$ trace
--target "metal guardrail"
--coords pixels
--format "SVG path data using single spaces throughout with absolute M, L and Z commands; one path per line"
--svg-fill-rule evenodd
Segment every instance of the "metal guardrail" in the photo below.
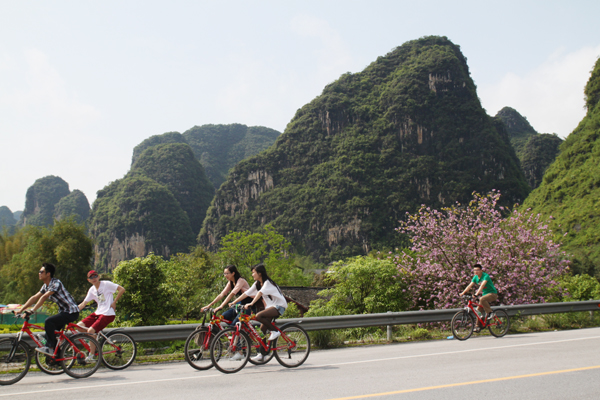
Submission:
M 289 322 L 299 323 L 302 327 L 308 331 L 330 329 L 337 329 L 361 327 L 411 324 L 433 322 L 441 322 L 450 321 L 455 313 L 461 309 L 446 309 L 442 310 L 432 310 L 382 313 L 374 314 L 353 315 L 284 319 L 279 319 L 277 323 L 279 325 Z M 584 311 L 600 311 L 600 300 L 592 300 L 588 301 L 534 304 L 510 306 L 496 306 L 492 309 L 503 309 L 512 317 L 518 314 L 523 316 Z M 189 335 L 199 324 L 182 324 L 180 325 L 171 325 L 119 328 L 114 329 L 122 329 L 133 337 L 136 342 L 185 340 Z M 11 334 L 1 334 L 0 338 L 13 336 Z M 112 329 L 105 329 L 110 332 Z

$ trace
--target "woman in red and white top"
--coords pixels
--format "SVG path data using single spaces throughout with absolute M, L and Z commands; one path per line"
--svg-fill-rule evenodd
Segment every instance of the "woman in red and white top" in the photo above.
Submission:
M 250 287 L 247 281 L 243 278 L 241 276 L 237 268 L 233 265 L 229 265 L 224 270 L 224 275 L 228 282 L 220 294 L 209 304 L 202 308 L 203 312 L 210 308 L 213 304 L 217 303 L 220 299 L 225 298 L 221 304 L 214 310 L 216 312 L 222 309 L 234 296 L 238 296 L 248 290 Z M 230 321 L 235 321 L 237 314 L 236 309 L 231 308 L 223 313 L 224 318 Z M 249 298 L 241 302 L 242 305 L 249 303 L 253 300 Z M 234 301 L 231 306 L 235 303 Z
M 234 302 L 242 301 L 249 297 L 255 297 L 252 301 L 244 306 L 246 309 L 251 308 L 258 301 L 262 298 L 265 304 L 265 309 L 256 315 L 256 320 L 262 323 L 261 328 L 262 332 L 271 331 L 268 341 L 274 340 L 281 335 L 272 323 L 272 319 L 283 315 L 287 307 L 287 301 L 276 283 L 269 277 L 263 264 L 257 264 L 252 267 L 252 275 L 255 280 L 253 286 L 238 298 Z M 262 354 L 258 354 L 255 358 L 261 358 L 257 361 L 262 361 Z

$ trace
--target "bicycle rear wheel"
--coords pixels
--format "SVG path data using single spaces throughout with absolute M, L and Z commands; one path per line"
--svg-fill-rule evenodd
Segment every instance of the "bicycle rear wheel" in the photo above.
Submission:
M 68 375 L 74 378 L 83 378 L 91 376 L 99 368 L 101 357 L 101 348 L 98 342 L 93 338 L 87 334 L 75 334 L 69 338 L 71 343 L 67 341 L 61 348 L 59 357 L 63 368 Z
M 239 371 L 247 364 L 250 354 L 251 344 L 251 340 L 245 332 L 238 332 L 233 328 L 228 328 L 215 335 L 210 344 L 210 354 L 213 365 L 220 371 L 224 373 L 234 373 Z
M 107 368 L 115 370 L 121 370 L 126 368 L 134 362 L 137 352 L 137 348 L 135 342 L 132 337 L 125 333 L 117 330 L 106 335 L 106 339 L 101 339 L 101 349 L 102 347 L 101 358 L 103 363 Z
M 291 322 L 281 327 L 281 336 L 277 338 L 273 347 L 275 348 L 274 353 L 279 363 L 285 367 L 292 368 L 302 365 L 306 360 L 310 352 L 310 339 L 306 331 L 300 326 Z
M 452 332 L 455 338 L 459 340 L 465 340 L 469 338 L 472 334 L 474 329 L 474 321 L 472 316 L 467 311 L 463 310 L 458 312 L 454 315 L 452 319 L 451 326 Z
M 488 328 L 491 334 L 496 337 L 501 337 L 505 335 L 508 331 L 510 326 L 510 322 L 508 314 L 503 310 L 496 310 L 493 317 L 488 323 Z
M 190 334 L 186 341 L 184 351 L 185 360 L 187 361 L 190 366 L 198 370 L 207 370 L 213 367 L 213 363 L 210 356 L 210 343 L 215 335 L 211 333 L 207 327 L 203 327 L 196 330 Z
M 29 350 L 29 346 L 21 342 L 17 342 L 16 338 L 5 338 L 0 340 L 0 385 L 10 385 L 16 383 L 24 377 L 28 371 L 31 361 Z
M 47 374 L 52 375 L 58 375 L 64 373 L 64 369 L 62 367 L 61 363 L 57 361 L 52 357 L 42 353 L 34 351 L 35 355 L 35 360 L 36 364 L 41 371 Z

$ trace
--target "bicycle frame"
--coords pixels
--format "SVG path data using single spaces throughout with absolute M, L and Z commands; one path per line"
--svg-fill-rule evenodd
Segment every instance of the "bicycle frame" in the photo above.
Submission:
M 472 311 L 474 315 L 479 322 L 481 326 L 482 330 L 483 329 L 491 325 L 497 325 L 498 322 L 493 320 L 488 321 L 484 321 L 479 315 L 479 314 L 475 308 L 480 306 L 482 305 L 476 302 L 471 298 L 468 299 L 468 304 L 463 308 L 468 312 Z
M 76 359 L 80 351 L 65 333 L 66 330 L 71 330 L 70 326 L 75 324 L 69 323 L 64 329 L 59 331 L 55 331 L 55 334 L 58 335 L 57 345 L 56 346 L 52 357 L 55 362 L 59 362 L 74 359 Z M 31 331 L 31 327 L 32 328 L 43 330 L 45 329 L 41 326 L 29 323 L 29 315 L 24 316 L 24 322 L 22 327 L 20 331 L 16 335 L 17 340 L 16 343 L 19 343 L 22 339 L 24 333 L 28 335 L 36 344 L 38 347 L 42 347 L 43 345 L 38 339 L 36 335 Z M 72 357 L 62 358 L 57 358 L 60 347 L 67 341 L 75 350 L 76 354 Z M 89 346 L 85 345 L 86 351 L 90 350 Z
M 256 347 L 261 348 L 267 353 L 270 351 L 277 351 L 286 348 L 293 349 L 297 344 L 292 340 L 283 332 L 275 325 L 276 330 L 281 333 L 280 337 L 284 340 L 284 345 L 273 348 L 271 347 L 272 343 L 271 341 L 266 341 L 267 343 L 262 339 L 250 321 L 255 320 L 255 314 L 250 315 L 244 314 L 240 314 L 239 319 L 240 322 L 237 324 L 236 335 L 239 335 L 240 328 L 249 335 L 252 340 L 257 343 Z

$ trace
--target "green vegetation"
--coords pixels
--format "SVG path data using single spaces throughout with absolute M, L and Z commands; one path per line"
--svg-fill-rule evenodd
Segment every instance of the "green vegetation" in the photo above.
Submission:
M 70 193 L 68 183 L 61 178 L 56 176 L 46 176 L 35 181 L 35 183 L 27 190 L 25 208 L 19 222 L 21 226 L 27 225 L 40 226 L 48 226 L 52 225 L 54 217 L 54 210 L 57 203 L 64 197 Z
M 0 209 L 0 229 L 4 228 L 2 227 L 10 228 L 16 225 L 17 221 L 14 217 L 14 216 L 11 210 L 6 206 L 1 206 Z
M 505 107 L 498 112 L 495 118 L 503 124 L 510 138 L 510 141 L 520 161 L 522 169 L 529 185 L 534 189 L 538 187 L 542 180 L 545 171 L 558 155 L 559 147 L 563 140 L 555 134 L 538 134 L 525 118 L 515 110 L 509 107 Z
M 43 262 L 53 262 L 57 267 L 56 277 L 60 279 L 75 299 L 83 298 L 89 286 L 86 277 L 92 256 L 92 241 L 86 234 L 85 227 L 75 222 L 72 217 L 64 220 L 58 221 L 51 227 L 44 227 L 28 226 L 20 230 L 14 235 L 5 238 L 0 236 L 0 243 L 5 244 L 0 252 L 0 301 L 7 303 L 23 303 L 32 295 L 39 291 L 41 286 L 38 275 L 38 270 Z
M 493 188 L 501 190 L 507 204 L 524 201 L 529 189 L 507 136 L 499 133 L 492 118 L 482 109 L 464 57 L 459 48 L 444 37 L 427 37 L 406 43 L 373 63 L 360 73 L 344 75 L 326 87 L 321 95 L 300 109 L 273 147 L 236 165 L 223 185 L 218 190 L 199 237 L 200 243 L 210 249 L 217 249 L 221 237 L 236 231 L 254 231 L 269 223 L 289 240 L 298 253 L 310 255 L 317 260 L 326 262 L 369 252 L 373 249 L 392 248 L 406 243 L 394 233 L 397 221 L 423 204 L 438 207 L 469 199 L 473 191 L 487 192 Z
M 254 233 L 247 231 L 230 233 L 223 238 L 218 256 L 224 265 L 236 265 L 244 277 L 251 282 L 250 273 L 250 267 L 260 262 L 264 263 L 270 277 L 280 286 L 307 286 L 313 278 L 309 275 L 305 274 L 303 269 L 297 264 L 294 255 L 290 253 L 290 243 L 281 235 L 275 231 L 271 225 L 266 225 L 260 232 Z
M 256 155 L 272 145 L 281 132 L 261 126 L 250 127 L 240 124 L 231 124 L 229 125 L 210 125 L 196 126 L 181 134 L 177 132 L 170 132 L 160 135 L 155 135 L 145 140 L 133 149 L 132 167 L 145 149 L 161 144 L 178 143 L 190 145 L 196 157 L 204 168 L 209 179 L 217 189 L 224 182 L 230 169 L 243 159 Z
M 556 234 L 555 240 L 562 244 L 562 249 L 573 255 L 571 269 L 574 274 L 584 273 L 600 277 L 600 208 L 600 165 L 598 161 L 600 150 L 600 101 L 598 101 L 598 88 L 600 84 L 600 59 L 596 64 L 585 90 L 587 114 L 560 147 L 560 153 L 554 162 L 547 170 L 540 186 L 528 197 L 523 206 L 532 208 L 534 212 L 553 217 L 551 227 Z
M 90 212 L 90 206 L 86 196 L 79 190 L 73 190 L 71 193 L 61 199 L 55 206 L 54 213 L 54 217 L 58 220 L 73 216 L 78 223 L 84 223 L 88 220 Z
M 205 175 L 203 167 L 196 159 L 190 147 L 185 144 L 177 143 L 175 144 L 163 144 L 150 147 L 141 154 L 131 169 L 130 174 L 140 174 L 152 179 L 158 183 L 164 185 L 173 195 L 188 218 L 191 230 L 196 234 L 200 231 L 207 210 L 214 195 L 214 188 Z
M 99 191 L 90 216 L 90 232 L 95 242 L 95 266 L 102 271 L 112 270 L 121 261 L 148 254 L 152 252 L 166 257 L 181 252 L 187 252 L 195 243 L 188 217 L 177 200 L 168 188 L 147 177 L 137 173 L 130 173 L 121 180 L 115 181 Z

